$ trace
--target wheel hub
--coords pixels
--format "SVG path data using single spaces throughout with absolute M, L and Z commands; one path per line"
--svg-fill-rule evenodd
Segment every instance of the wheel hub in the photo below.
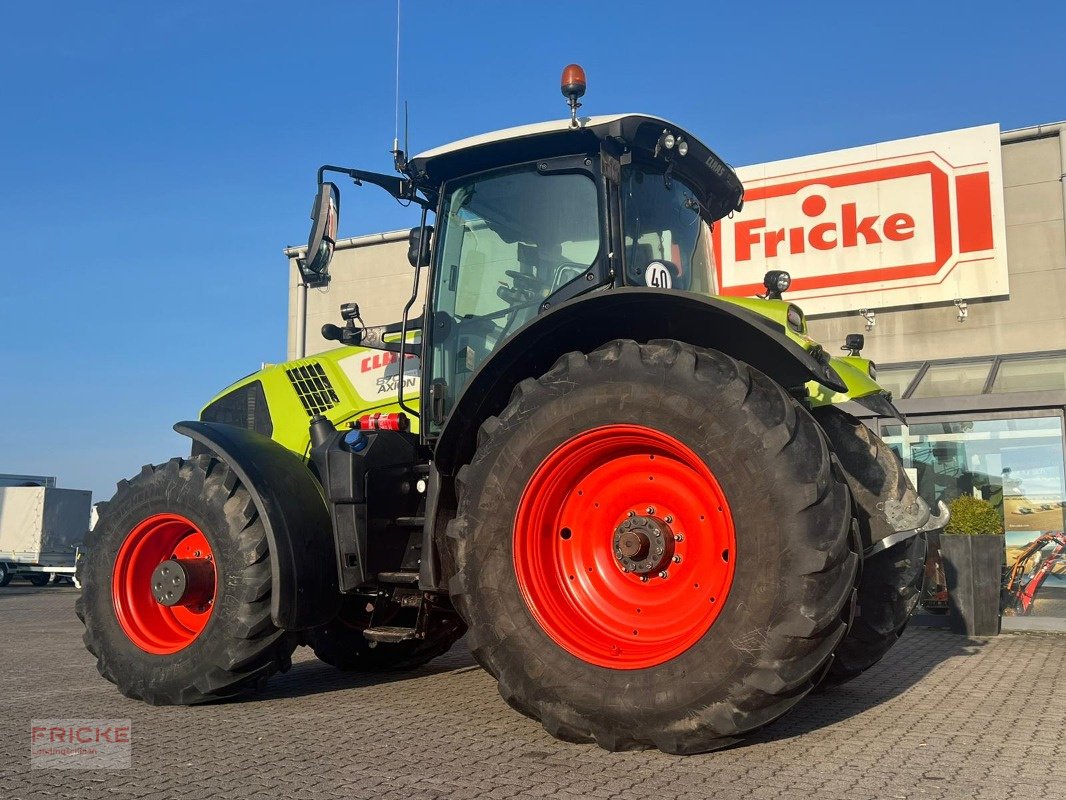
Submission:
M 159 564 L 154 571 L 151 580 L 152 594 L 156 601 L 165 607 L 182 606 L 196 609 L 205 607 L 212 596 L 215 582 L 214 568 L 211 561 L 203 558 L 185 559 L 171 558 Z
M 665 521 L 654 516 L 633 515 L 626 518 L 615 530 L 613 540 L 613 550 L 616 559 L 624 571 L 641 575 L 660 572 L 672 557 L 673 532 Z
M 117 621 L 131 642 L 143 651 L 156 655 L 168 655 L 179 651 L 193 643 L 209 623 L 215 604 L 218 580 L 213 550 L 204 533 L 188 518 L 176 513 L 165 512 L 152 515 L 133 526 L 121 544 L 115 557 L 111 583 L 112 601 Z

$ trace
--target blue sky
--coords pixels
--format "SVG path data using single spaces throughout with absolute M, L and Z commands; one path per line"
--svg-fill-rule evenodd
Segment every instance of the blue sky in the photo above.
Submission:
M 62 486 L 92 489 L 96 500 L 109 498 L 117 479 L 136 472 L 143 463 L 186 453 L 188 444 L 169 429 L 175 420 L 194 418 L 204 401 L 233 380 L 285 354 L 287 246 L 304 240 L 316 167 L 325 161 L 388 171 L 394 116 L 395 4 L 391 2 L 215 2 L 4 3 L 0 11 L 0 236 L 6 250 L 0 292 L 0 472 L 56 473 Z M 669 117 L 698 134 L 732 164 L 746 164 L 989 122 L 1014 128 L 1066 118 L 1064 3 L 857 3 L 449 2 L 403 1 L 401 92 L 410 102 L 412 151 L 499 127 L 561 117 L 567 112 L 557 84 L 561 67 L 574 60 L 584 64 L 590 82 L 583 113 L 648 112 Z M 379 192 L 346 190 L 342 235 L 406 227 L 414 218 Z

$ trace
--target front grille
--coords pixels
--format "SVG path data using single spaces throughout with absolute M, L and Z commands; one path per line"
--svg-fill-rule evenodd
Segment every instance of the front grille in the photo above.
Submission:
M 339 404 L 339 398 L 319 362 L 311 362 L 285 370 L 308 416 L 312 416 L 323 413 Z
M 273 431 L 270 413 L 261 382 L 257 380 L 243 386 L 223 396 L 203 409 L 201 416 L 201 421 L 223 423 L 255 431 L 269 437 Z

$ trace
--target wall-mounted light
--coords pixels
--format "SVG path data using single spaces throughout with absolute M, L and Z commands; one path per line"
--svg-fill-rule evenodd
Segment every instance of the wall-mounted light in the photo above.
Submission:
M 868 332 L 874 329 L 876 322 L 876 315 L 874 310 L 864 309 L 860 309 L 858 313 L 865 321 L 865 330 Z
M 968 317 L 968 304 L 966 300 L 962 299 L 956 299 L 953 301 L 958 313 L 957 321 L 960 323 L 965 322 Z

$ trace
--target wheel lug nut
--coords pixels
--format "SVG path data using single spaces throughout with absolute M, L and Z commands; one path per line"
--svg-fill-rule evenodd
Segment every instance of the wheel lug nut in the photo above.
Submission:
M 674 563 L 680 563 L 681 561 L 681 556 L 677 555 L 674 555 L 672 559 Z
M 627 512 L 627 517 L 633 517 L 636 515 L 636 511 L 631 510 Z
M 668 577 L 668 572 L 665 570 L 658 572 L 658 576 L 663 579 L 669 578 Z
M 623 566 L 622 571 L 625 573 L 629 573 L 629 567 L 625 566 Z
M 647 514 L 651 515 L 655 513 L 655 508 L 652 506 L 648 506 L 646 510 Z
M 684 538 L 683 534 L 677 533 L 674 537 L 675 542 L 681 542 L 685 539 Z
M 641 581 L 646 583 L 649 579 L 647 575 L 642 575 L 641 577 Z
M 664 522 L 668 524 L 673 522 L 673 518 L 671 515 L 668 515 L 664 518 Z

